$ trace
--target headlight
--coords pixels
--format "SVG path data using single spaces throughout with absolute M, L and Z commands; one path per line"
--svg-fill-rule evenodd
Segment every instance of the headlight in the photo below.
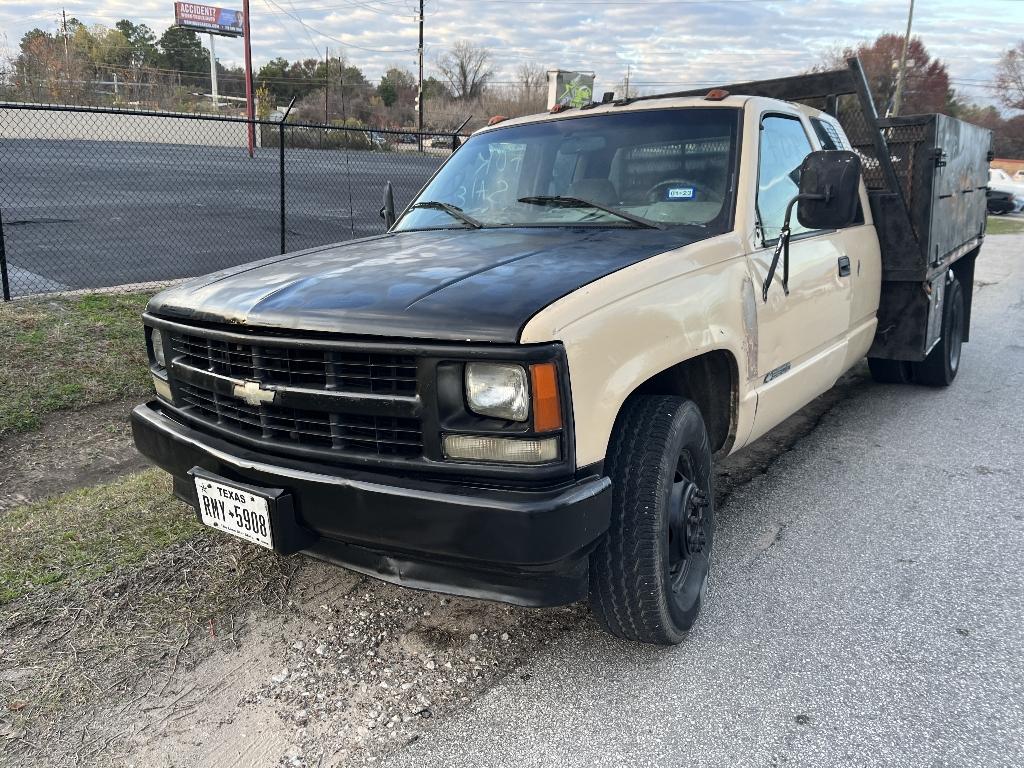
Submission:
M 149 329 L 150 339 L 155 362 L 162 368 L 167 368 L 162 334 L 159 330 L 153 329 Z
M 526 421 L 529 413 L 529 390 L 526 370 L 521 366 L 512 364 L 468 363 L 465 368 L 465 389 L 468 406 L 474 412 L 480 415 L 521 422 Z

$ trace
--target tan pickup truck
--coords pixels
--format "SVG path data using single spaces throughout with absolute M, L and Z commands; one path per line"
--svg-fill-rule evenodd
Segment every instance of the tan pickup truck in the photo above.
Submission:
M 618 636 L 654 643 L 678 643 L 695 619 L 706 589 L 714 534 L 713 460 L 743 448 L 823 392 L 867 354 L 872 374 L 882 381 L 947 386 L 955 377 L 969 329 L 974 263 L 984 235 L 989 133 L 940 115 L 878 119 L 857 61 L 847 70 L 729 86 L 706 92 L 637 98 L 494 123 L 467 139 L 397 219 L 385 201 L 386 234 L 227 269 L 154 297 L 144 318 L 157 397 L 132 413 L 136 443 L 142 452 L 173 474 L 176 493 L 196 508 L 202 522 L 286 555 L 302 551 L 404 585 L 543 607 L 588 598 L 600 623 Z

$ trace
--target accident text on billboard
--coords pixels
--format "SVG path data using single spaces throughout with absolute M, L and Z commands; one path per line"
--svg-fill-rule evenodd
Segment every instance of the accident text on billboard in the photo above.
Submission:
M 233 10 L 217 7 L 183 2 L 175 2 L 175 13 L 176 25 L 197 31 L 233 37 L 243 36 L 243 15 L 241 11 Z

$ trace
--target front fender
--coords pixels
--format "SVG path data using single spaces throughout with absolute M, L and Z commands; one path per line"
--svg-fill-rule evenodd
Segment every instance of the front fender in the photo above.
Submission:
M 691 358 L 716 350 L 725 350 L 734 358 L 738 373 L 736 410 L 731 419 L 735 431 L 734 450 L 743 444 L 752 426 L 756 395 L 753 384 L 757 376 L 757 326 L 753 287 L 740 241 L 735 235 L 729 234 L 653 257 L 607 276 L 563 298 L 541 311 L 523 328 L 521 343 L 560 340 L 566 348 L 570 373 L 578 467 L 604 460 L 615 420 L 625 400 L 645 382 L 661 372 Z

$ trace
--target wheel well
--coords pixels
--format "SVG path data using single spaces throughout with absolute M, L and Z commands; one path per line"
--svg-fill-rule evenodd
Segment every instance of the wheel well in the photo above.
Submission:
M 715 453 L 728 451 L 735 439 L 736 419 L 738 399 L 738 369 L 734 356 L 726 350 L 715 350 L 679 363 L 651 377 L 634 390 L 633 396 L 657 394 L 682 396 L 693 401 L 699 408 L 706 424 L 712 449 Z

